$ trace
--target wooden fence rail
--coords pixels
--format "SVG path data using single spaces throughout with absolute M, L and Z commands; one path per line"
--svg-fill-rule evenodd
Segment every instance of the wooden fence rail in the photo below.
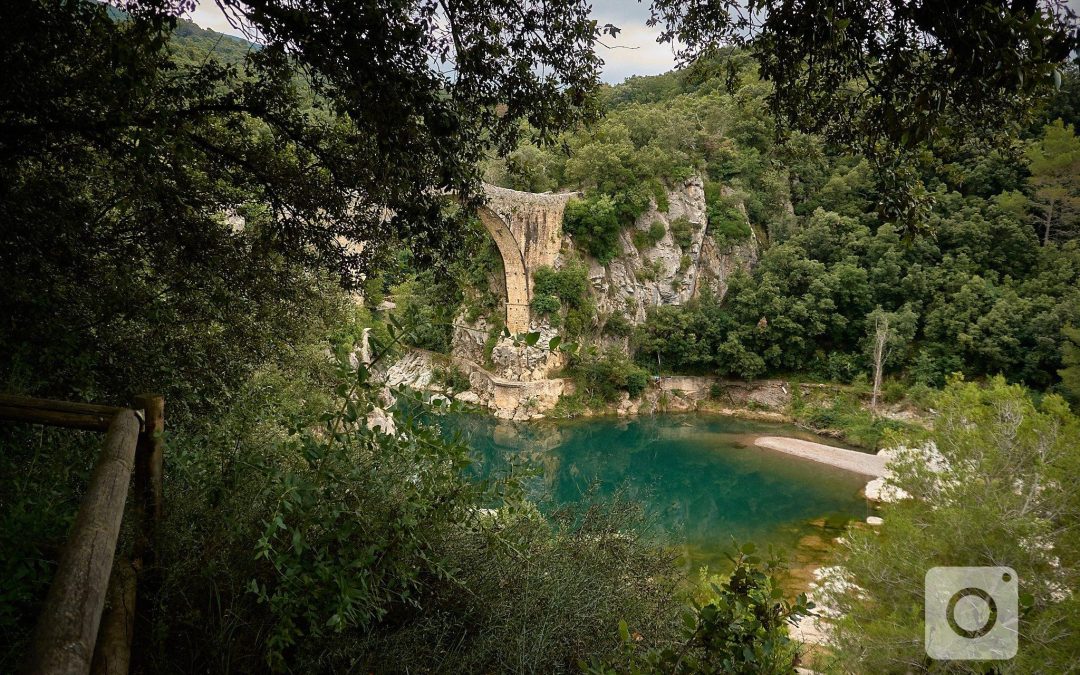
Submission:
M 94 404 L 60 401 L 8 395 L 0 395 L 0 419 L 96 431 L 107 431 L 112 420 L 124 408 Z
M 141 396 L 136 399 L 137 410 L 90 404 L 0 395 L 0 419 L 107 432 L 69 538 L 62 550 L 57 570 L 37 623 L 27 671 L 34 674 L 69 675 L 93 673 L 128 673 L 134 627 L 137 574 L 145 560 L 152 560 L 154 533 L 162 511 L 162 442 L 160 437 L 164 424 L 163 399 L 159 396 Z M 134 471 L 136 535 L 131 559 L 114 560 L 129 487 Z M 108 615 L 102 618 L 107 598 L 110 606 Z

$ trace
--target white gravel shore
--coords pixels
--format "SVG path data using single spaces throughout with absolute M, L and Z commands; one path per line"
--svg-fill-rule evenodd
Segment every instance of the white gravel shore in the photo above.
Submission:
M 818 443 L 785 437 L 763 436 L 756 439 L 754 444 L 760 447 L 781 452 L 872 477 L 883 477 L 886 473 L 885 467 L 886 458 L 878 455 L 833 447 Z

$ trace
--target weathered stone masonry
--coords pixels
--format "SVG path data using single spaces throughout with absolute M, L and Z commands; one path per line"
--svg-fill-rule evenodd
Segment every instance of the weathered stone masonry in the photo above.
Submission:
M 566 203 L 577 193 L 543 194 L 521 192 L 486 184 L 484 188 L 488 198 L 487 206 L 480 208 L 478 214 L 484 226 L 494 239 L 503 261 L 507 292 L 506 305 L 506 325 L 511 333 L 523 333 L 531 330 L 530 311 L 532 274 L 538 267 L 554 264 L 562 243 L 562 221 Z

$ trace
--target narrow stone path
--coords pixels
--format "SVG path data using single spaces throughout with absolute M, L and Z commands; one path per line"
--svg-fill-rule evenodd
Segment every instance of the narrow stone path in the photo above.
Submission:
M 825 464 L 871 477 L 884 477 L 886 458 L 878 455 L 828 446 L 823 444 L 786 437 L 762 436 L 755 439 L 755 446 L 784 453 Z

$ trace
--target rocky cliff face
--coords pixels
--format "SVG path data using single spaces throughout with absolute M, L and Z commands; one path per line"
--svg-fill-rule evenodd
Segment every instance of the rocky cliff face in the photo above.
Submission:
M 412 350 L 387 370 L 382 380 L 388 388 L 405 387 L 457 400 L 463 404 L 488 408 L 498 418 L 519 421 L 543 418 L 545 413 L 554 407 L 563 393 L 569 393 L 573 387 L 572 381 L 561 379 L 538 379 L 534 381 L 509 380 L 497 376 L 469 359 L 435 354 L 421 350 Z M 456 368 L 468 377 L 469 387 L 466 391 L 454 391 L 436 381 L 434 371 L 447 368 Z
M 634 228 L 624 231 L 620 236 L 621 254 L 606 267 L 588 256 L 590 278 L 596 296 L 598 309 L 607 314 L 622 312 L 635 324 L 644 322 L 648 307 L 685 304 L 708 286 L 719 298 L 726 294 L 728 278 L 738 269 L 748 270 L 757 262 L 759 246 L 755 236 L 722 252 L 708 233 L 706 200 L 701 179 L 694 176 L 679 187 L 668 192 L 668 209 L 660 212 L 655 203 L 636 222 Z M 656 243 L 639 249 L 635 242 L 635 232 L 646 233 L 658 222 L 663 225 L 664 234 Z M 557 264 L 563 264 L 573 247 L 573 240 L 567 235 Z M 683 245 L 678 242 L 677 227 L 683 228 Z

